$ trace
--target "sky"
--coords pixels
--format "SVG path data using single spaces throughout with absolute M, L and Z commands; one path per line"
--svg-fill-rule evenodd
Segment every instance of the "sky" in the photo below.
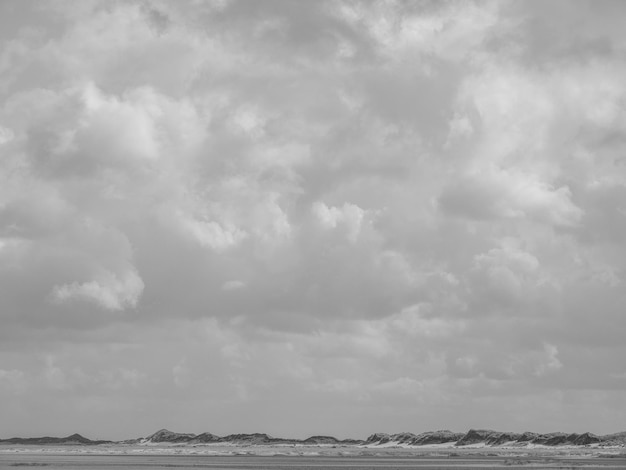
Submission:
M 93 439 L 124 439 L 145 436 L 163 427 L 179 432 L 225 434 L 252 432 L 300 438 L 318 434 L 363 438 L 374 432 L 484 429 L 608 433 L 626 430 L 626 35 L 623 25 L 626 5 L 623 1 L 418 1 L 172 0 L 130 1 L 0 0 L 0 437 L 82 434 Z

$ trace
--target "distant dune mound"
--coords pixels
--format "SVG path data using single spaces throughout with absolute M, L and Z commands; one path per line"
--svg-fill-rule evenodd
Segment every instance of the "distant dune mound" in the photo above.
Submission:
M 457 441 L 456 445 L 461 446 L 484 443 L 485 445 L 494 446 L 516 441 L 522 436 L 521 434 L 488 430 L 478 430 L 470 429 L 463 437 Z
M 587 432 L 581 434 L 560 432 L 541 434 L 531 432 L 517 433 L 477 429 L 471 429 L 466 433 L 457 433 L 447 430 L 428 432 L 417 435 L 410 433 L 402 433 L 394 434 L 378 433 L 370 435 L 365 442 L 368 445 L 407 446 L 418 446 L 444 444 L 450 444 L 458 447 L 469 446 L 501 446 L 506 445 L 519 447 L 528 445 L 557 446 L 580 446 L 596 444 L 605 445 L 626 445 L 626 432 L 608 435 L 600 436 Z
M 337 438 L 330 436 L 312 436 L 302 441 L 303 444 L 312 445 L 329 444 L 331 445 L 341 443 Z
M 162 429 L 143 439 L 147 443 L 166 443 L 164 442 L 176 443 L 189 442 L 197 436 L 195 434 L 179 433 L 172 432 L 166 429 Z
M 47 437 L 25 438 L 15 437 L 3 440 L 0 440 L 0 443 L 4 444 L 27 445 L 95 445 L 108 443 L 112 443 L 112 441 L 97 440 L 95 441 L 84 437 L 76 433 L 66 437 Z
M 384 444 L 399 445 L 409 445 L 413 446 L 441 444 L 453 442 L 456 442 L 465 435 L 462 433 L 456 433 L 446 430 L 426 432 L 417 435 L 407 432 L 395 434 L 377 433 L 369 436 L 365 442 L 370 445 L 380 445 Z
M 221 438 L 220 437 L 210 433 L 206 432 L 195 436 L 190 442 L 193 443 L 211 443 L 220 442 Z
M 221 441 L 236 444 L 255 445 L 276 443 L 284 440 L 280 439 L 276 439 L 266 434 L 262 433 L 253 433 L 251 434 L 233 434 L 223 437 Z
M 313 436 L 303 440 L 297 439 L 276 438 L 264 433 L 236 434 L 232 434 L 222 437 L 206 432 L 199 435 L 173 432 L 166 429 L 162 429 L 147 437 L 135 440 L 123 441 L 123 443 L 145 445 L 162 443 L 181 444 L 190 444 L 188 445 L 219 443 L 237 445 L 260 445 L 283 444 L 322 445 L 354 445 L 363 444 L 365 441 L 352 439 L 340 440 L 331 436 Z
M 452 442 L 456 442 L 463 437 L 463 433 L 457 433 L 447 430 L 440 430 L 438 431 L 425 432 L 418 435 L 415 440 L 414 445 L 426 445 L 443 444 Z

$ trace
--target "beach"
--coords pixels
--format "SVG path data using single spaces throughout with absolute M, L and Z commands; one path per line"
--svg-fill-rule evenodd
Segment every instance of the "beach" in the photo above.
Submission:
M 66 446 L 48 447 L 6 446 L 0 449 L 0 470 L 22 467 L 43 467 L 56 470 L 83 469 L 95 470 L 119 468 L 130 469 L 160 468 L 232 470 L 257 469 L 373 469 L 396 469 L 445 470 L 478 468 L 499 469 L 519 469 L 538 468 L 603 470 L 626 468 L 626 453 L 621 449 L 495 449 L 381 448 L 321 446 L 184 446 L 169 446 L 147 447 L 114 445 L 93 447 Z

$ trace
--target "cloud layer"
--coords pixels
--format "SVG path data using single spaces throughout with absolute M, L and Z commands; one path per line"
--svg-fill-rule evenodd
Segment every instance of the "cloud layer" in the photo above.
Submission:
M 626 38 L 616 19 L 625 12 L 621 2 L 405 2 L 305 2 L 262 1 L 7 2 L 1 6 L 0 93 L 0 435 L 83 433 L 93 437 L 128 438 L 165 427 L 192 432 L 263 432 L 300 437 L 320 433 L 364 438 L 369 432 L 473 427 L 610 432 L 623 430 L 624 408 L 626 221 L 626 67 L 623 62 Z

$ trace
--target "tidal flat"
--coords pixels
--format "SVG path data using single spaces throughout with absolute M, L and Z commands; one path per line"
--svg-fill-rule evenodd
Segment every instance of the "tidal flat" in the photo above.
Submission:
M 366 470 L 387 469 L 451 470 L 470 469 L 578 469 L 594 470 L 626 469 L 626 449 L 585 448 L 581 449 L 471 449 L 381 448 L 318 446 L 173 446 L 153 447 L 117 446 L 74 447 L 56 446 L 33 448 L 29 446 L 0 446 L 0 470 L 20 468 L 42 468 L 58 470 L 83 469 L 93 470 L 116 469 L 183 469 L 244 470 L 294 469 L 303 470 L 329 469 L 333 470 L 356 469 Z

